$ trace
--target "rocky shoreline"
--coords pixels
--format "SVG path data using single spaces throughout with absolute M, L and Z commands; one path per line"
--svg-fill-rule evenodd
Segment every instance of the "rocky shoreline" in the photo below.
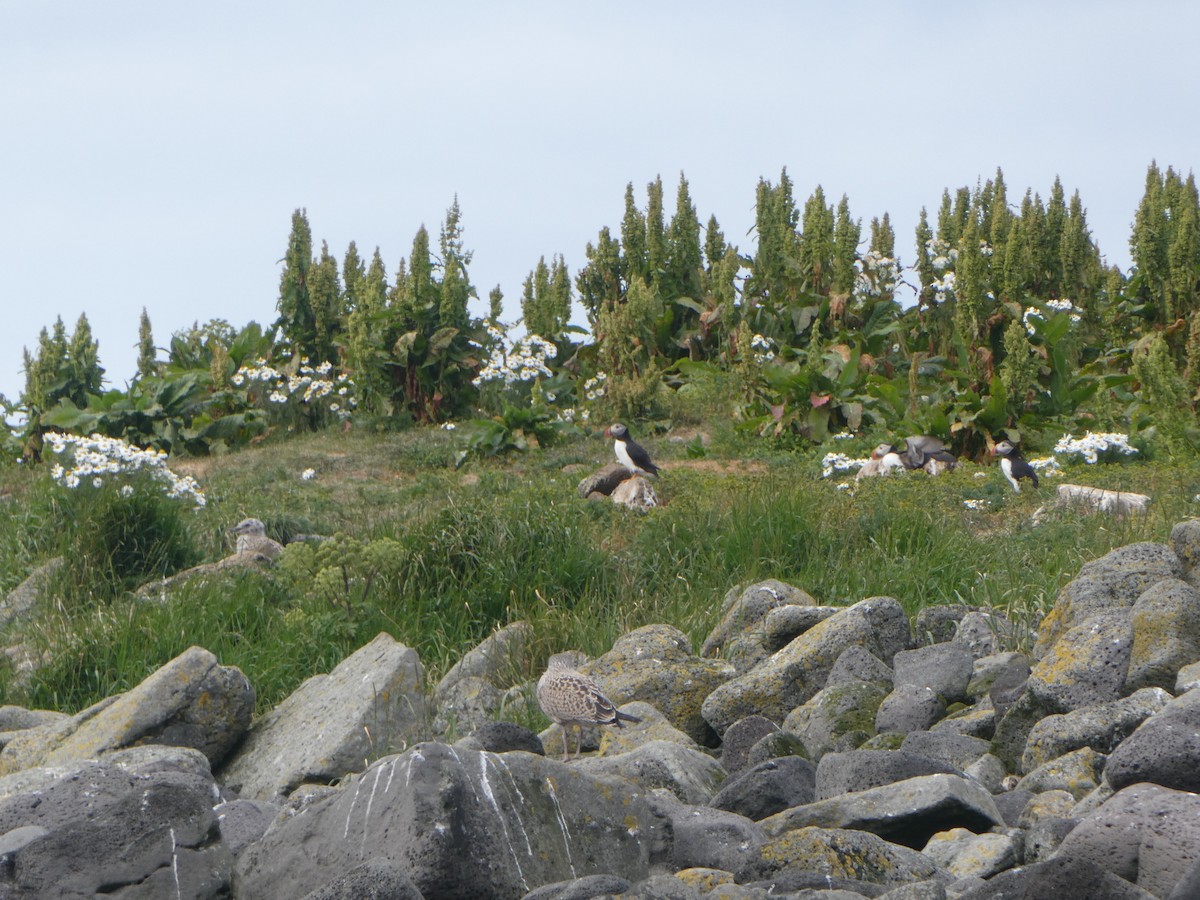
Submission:
M 871 597 L 844 608 L 822 607 L 800 588 L 768 580 L 727 594 L 718 625 L 698 650 L 672 625 L 651 625 L 622 636 L 607 654 L 581 665 L 639 725 L 585 732 L 584 758 L 566 764 L 542 748 L 563 746 L 557 725 L 538 735 L 501 719 L 513 704 L 530 704 L 532 681 L 513 679 L 530 645 L 522 622 L 497 631 L 428 691 L 418 654 L 384 634 L 253 722 L 254 686 L 203 648 L 191 648 L 131 690 L 74 715 L 0 707 L 0 898 L 406 898 L 728 898 L 928 898 L 1200 898 L 1200 609 L 1200 520 L 1174 527 L 1169 542 L 1130 544 L 1082 567 L 1034 634 L 990 611 L 957 606 L 927 607 L 911 622 L 895 598 Z M 428 737 L 469 733 L 452 743 Z

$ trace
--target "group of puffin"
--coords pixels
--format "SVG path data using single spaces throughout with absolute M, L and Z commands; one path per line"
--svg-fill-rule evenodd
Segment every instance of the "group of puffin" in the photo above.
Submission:
M 938 437 L 925 435 L 906 438 L 901 451 L 892 443 L 881 443 L 872 452 L 869 460 L 857 477 L 885 474 L 893 469 L 922 470 L 934 475 L 951 470 L 957 466 L 958 460 Z M 634 475 L 657 476 L 660 470 L 651 460 L 648 452 L 630 437 L 627 425 L 615 423 L 605 429 L 605 436 L 612 438 L 615 457 L 620 464 Z M 990 452 L 999 459 L 1002 472 L 1015 491 L 1020 493 L 1022 479 L 1028 479 L 1034 488 L 1038 488 L 1038 476 L 1016 447 L 1009 440 L 1000 440 Z
M 905 439 L 903 450 L 899 450 L 892 443 L 882 443 L 873 450 L 867 464 L 860 470 L 858 478 L 886 474 L 894 469 L 916 470 L 921 469 L 933 475 L 956 468 L 958 460 L 945 446 L 941 440 L 932 436 L 916 436 Z M 1039 486 L 1036 472 L 1009 440 L 1000 440 L 992 450 L 992 454 L 999 458 L 1002 472 L 1015 491 L 1019 493 L 1021 489 L 1020 481 L 1027 478 L 1035 489 Z

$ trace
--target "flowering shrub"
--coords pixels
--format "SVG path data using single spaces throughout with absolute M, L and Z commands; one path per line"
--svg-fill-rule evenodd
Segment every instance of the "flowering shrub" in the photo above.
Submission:
M 774 345 L 773 341 L 760 334 L 754 334 L 751 340 L 750 344 L 754 360 L 756 363 L 761 365 L 771 361 L 775 358 Z
M 160 451 L 138 449 L 118 439 L 95 434 L 88 437 L 51 432 L 46 434 L 46 441 L 55 455 L 63 457 L 66 464 L 56 463 L 49 472 L 55 482 L 71 490 L 87 482 L 95 489 L 101 489 L 108 482 L 120 483 L 119 495 L 128 498 L 136 492 L 133 482 L 140 474 L 161 486 L 169 499 L 188 499 L 198 508 L 204 507 L 207 501 L 197 482 L 190 476 L 179 476 L 166 466 L 167 454 Z
M 1081 316 L 1070 299 L 1047 299 L 1042 305 L 1045 309 L 1055 313 L 1067 313 L 1070 322 L 1074 324 L 1081 321 Z M 1038 332 L 1034 321 L 1044 321 L 1046 314 L 1044 310 L 1036 307 L 1026 307 L 1023 313 L 1022 321 L 1029 335 L 1034 335 Z
M 1116 433 L 1097 433 L 1087 432 L 1083 437 L 1077 439 L 1070 435 L 1063 436 L 1054 446 L 1054 453 L 1064 455 L 1078 455 L 1089 465 L 1096 463 L 1102 454 L 1111 459 L 1119 455 L 1129 456 L 1138 453 L 1137 449 L 1129 445 L 1127 435 Z
M 258 358 L 249 365 L 242 365 L 229 379 L 233 386 L 246 390 L 249 400 L 265 409 L 271 417 L 299 419 L 300 411 L 308 410 L 310 424 L 319 424 L 316 420 L 327 414 L 342 420 L 348 419 L 357 406 L 356 385 L 347 373 L 333 374 L 333 365 L 327 361 L 313 368 L 307 358 L 300 358 L 292 374 L 287 371 L 291 366 L 285 362 L 281 369 L 270 365 L 266 359 Z
M 539 377 L 549 378 L 553 374 L 547 362 L 557 357 L 558 349 L 554 343 L 535 334 L 528 334 L 513 342 L 509 341 L 506 330 L 497 323 L 488 322 L 487 332 L 492 341 L 492 349 L 486 362 L 472 382 L 477 388 L 491 382 L 498 382 L 506 386 L 533 381 Z

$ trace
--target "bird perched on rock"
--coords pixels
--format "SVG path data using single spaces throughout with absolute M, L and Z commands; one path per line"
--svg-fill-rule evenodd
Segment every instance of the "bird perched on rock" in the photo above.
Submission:
M 229 530 L 236 536 L 236 543 L 235 548 L 237 553 L 253 553 L 260 554 L 269 559 L 276 559 L 283 551 L 283 546 L 266 535 L 266 526 L 262 521 L 256 518 L 246 518 Z
M 571 654 L 561 653 L 550 657 L 547 670 L 539 680 L 536 693 L 541 710 L 554 722 L 563 728 L 564 750 L 564 761 L 569 760 L 569 747 L 568 730 L 571 725 L 577 726 L 579 733 L 575 758 L 580 755 L 582 740 L 582 726 L 586 724 L 611 724 L 621 727 L 624 721 L 638 723 L 641 719 L 619 711 L 601 691 L 595 681 L 571 667 Z
M 614 423 L 605 430 L 605 436 L 613 438 L 614 442 L 614 452 L 617 459 L 625 468 L 634 474 L 657 476 L 660 470 L 651 460 L 647 451 L 630 438 L 627 427 L 621 423 Z
M 1036 473 L 1017 448 L 1009 440 L 1003 440 L 996 444 L 992 451 L 993 455 L 1000 457 L 1000 466 L 1005 476 L 1016 492 L 1020 492 L 1020 480 L 1026 478 L 1030 479 L 1034 488 L 1038 488 L 1038 478 Z

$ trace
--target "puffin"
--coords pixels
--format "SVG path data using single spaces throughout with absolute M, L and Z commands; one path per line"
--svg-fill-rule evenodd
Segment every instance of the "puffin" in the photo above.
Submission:
M 1038 488 L 1038 478 L 1036 473 L 1013 444 L 1007 440 L 1002 440 L 994 446 L 992 451 L 993 455 L 1000 457 L 1000 465 L 1004 475 L 1016 492 L 1020 492 L 1020 479 L 1026 478 L 1030 479 L 1034 488 Z
M 867 463 L 861 468 L 856 476 L 856 480 L 867 477 L 890 474 L 892 470 L 906 468 L 903 459 L 891 443 L 881 443 L 873 450 Z
M 605 430 L 605 436 L 613 438 L 614 442 L 614 451 L 617 461 L 634 475 L 657 476 L 660 470 L 651 460 L 647 451 L 630 438 L 627 427 L 621 423 L 614 423 Z

